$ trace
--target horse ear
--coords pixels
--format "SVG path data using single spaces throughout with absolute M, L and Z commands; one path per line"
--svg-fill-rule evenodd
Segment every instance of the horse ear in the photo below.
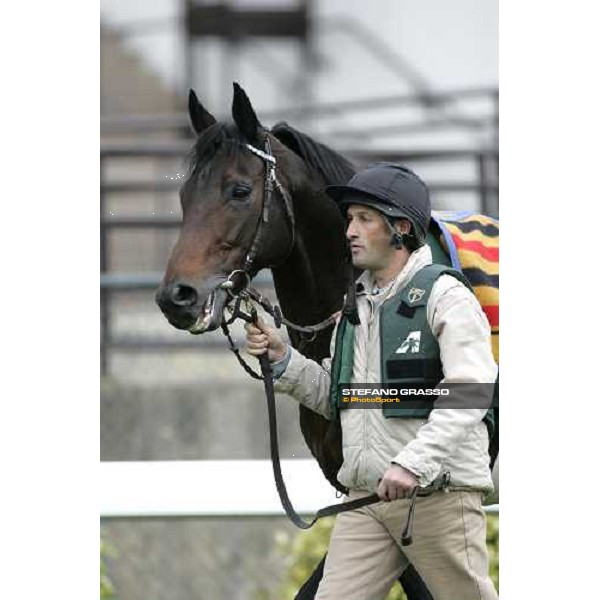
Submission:
M 242 134 L 251 142 L 257 141 L 257 134 L 262 127 L 257 117 L 249 99 L 245 92 L 238 84 L 234 82 L 234 94 L 232 108 L 232 115 L 235 123 Z
M 216 123 L 216 119 L 205 109 L 199 101 L 193 89 L 190 89 L 188 103 L 189 115 L 192 127 L 197 136 L 201 134 L 208 127 Z

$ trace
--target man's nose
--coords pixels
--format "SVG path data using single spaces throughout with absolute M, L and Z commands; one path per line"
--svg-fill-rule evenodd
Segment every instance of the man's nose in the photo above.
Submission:
M 356 238 L 358 234 L 352 224 L 350 223 L 347 228 L 346 233 L 346 235 L 347 239 L 351 239 Z

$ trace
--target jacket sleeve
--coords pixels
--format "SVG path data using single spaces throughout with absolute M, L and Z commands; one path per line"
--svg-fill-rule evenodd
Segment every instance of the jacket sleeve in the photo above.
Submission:
M 328 419 L 330 418 L 329 401 L 329 394 L 331 379 L 331 359 L 327 358 L 323 360 L 321 365 L 314 361 L 305 357 L 292 347 L 289 361 L 285 370 L 274 383 L 275 392 L 288 394 L 308 408 Z M 331 353 L 333 356 L 337 329 L 337 324 L 332 334 L 331 345 Z
M 475 296 L 461 283 L 451 276 L 444 275 L 434 284 L 427 308 L 428 321 L 439 344 L 444 377 L 440 383 L 494 383 L 497 375 L 497 368 L 491 349 L 489 324 Z M 417 436 L 391 461 L 404 467 L 418 476 L 420 485 L 427 486 L 438 476 L 444 463 L 481 422 L 488 408 L 433 408 L 427 421 L 419 430 Z

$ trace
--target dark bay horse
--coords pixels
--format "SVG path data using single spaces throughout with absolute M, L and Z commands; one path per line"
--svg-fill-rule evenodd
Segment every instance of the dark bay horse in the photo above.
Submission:
M 275 193 L 249 276 L 264 268 L 271 268 L 278 301 L 286 318 L 295 323 L 310 324 L 320 322 L 341 308 L 350 273 L 345 240 L 343 219 L 335 204 L 322 191 L 327 184 L 347 182 L 354 172 L 353 166 L 340 155 L 284 124 L 276 125 L 269 133 L 261 126 L 246 95 L 239 86 L 234 86 L 233 125 L 217 123 L 190 91 L 189 112 L 197 140 L 191 156 L 191 170 L 180 191 L 183 220 L 181 232 L 169 260 L 162 284 L 157 293 L 157 303 L 173 327 L 197 333 L 220 327 L 224 306 L 228 299 L 227 291 L 220 286 L 233 271 L 242 270 L 261 216 L 264 192 L 265 162 L 247 148 L 246 143 L 263 150 L 267 137 L 277 162 L 276 171 L 278 180 L 291 199 L 295 225 L 293 230 L 280 193 Z M 340 437 L 328 420 L 300 405 L 300 425 L 304 438 L 328 480 L 340 491 L 344 491 L 335 478 L 342 461 Z M 315 340 L 303 345 L 303 353 L 317 362 L 328 356 L 333 326 L 315 335 Z M 302 340 L 297 332 L 289 331 L 291 343 L 298 348 Z
M 234 83 L 233 124 L 219 123 L 201 104 L 192 90 L 189 97 L 190 121 L 197 137 L 190 159 L 190 170 L 180 190 L 183 221 L 179 237 L 170 257 L 163 281 L 156 295 L 158 305 L 170 323 L 176 328 L 196 333 L 214 330 L 221 324 L 225 307 L 232 297 L 225 284 L 242 286 L 262 268 L 271 268 L 278 301 L 286 318 L 295 323 L 308 325 L 320 322 L 342 308 L 344 294 L 354 273 L 348 258 L 342 214 L 323 190 L 329 184 L 345 184 L 356 171 L 351 163 L 330 149 L 284 123 L 277 124 L 270 131 L 261 125 L 245 92 Z M 346 491 L 335 477 L 342 463 L 340 420 L 328 421 L 300 404 L 300 427 L 307 444 L 329 482 L 340 491 Z M 289 329 L 291 344 L 308 357 L 319 362 L 328 356 L 333 325 L 308 340 Z M 399 579 L 410 600 L 431 600 L 431 596 L 414 568 L 409 567 Z M 323 561 L 297 597 L 313 598 L 322 571 Z

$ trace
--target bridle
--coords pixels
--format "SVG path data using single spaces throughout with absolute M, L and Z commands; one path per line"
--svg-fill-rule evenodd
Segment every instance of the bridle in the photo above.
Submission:
M 269 215 L 272 205 L 275 188 L 282 199 L 286 214 L 290 223 L 291 239 L 289 248 L 280 264 L 285 263 L 294 248 L 295 242 L 295 219 L 291 197 L 278 179 L 276 171 L 277 160 L 273 154 L 269 137 L 265 134 L 265 147 L 264 151 L 248 143 L 244 144 L 245 148 L 263 160 L 265 167 L 262 204 L 258 217 L 253 237 L 248 251 L 244 260 L 244 265 L 242 269 L 233 270 L 219 287 L 229 290 L 234 297 L 246 290 L 252 278 L 257 272 L 255 261 L 259 251 L 264 231 L 269 221 Z M 242 278 L 241 285 L 236 285 L 237 277 Z M 272 268 L 279 265 L 266 266 Z
M 262 296 L 254 290 L 250 293 L 249 283 L 261 267 L 275 268 L 285 263 L 292 252 L 296 242 L 295 231 L 295 219 L 291 197 L 279 180 L 276 173 L 277 160 L 273 154 L 270 140 L 266 132 L 264 139 L 264 151 L 248 143 L 240 145 L 260 158 L 265 163 L 265 176 L 264 180 L 262 202 L 251 243 L 245 257 L 242 268 L 233 270 L 223 279 L 215 287 L 207 302 L 210 308 L 205 311 L 204 319 L 200 316 L 189 332 L 196 334 L 204 331 L 204 327 L 197 328 L 208 314 L 212 319 L 216 289 L 226 291 L 228 297 L 221 310 L 227 308 L 232 311 L 232 317 L 227 321 L 222 321 L 225 327 L 232 322 L 237 318 L 244 316 L 240 309 L 240 304 L 242 300 L 250 301 Z M 268 223 L 275 189 L 282 200 L 289 223 L 291 240 L 288 250 L 278 265 L 263 265 L 258 268 L 255 263 L 259 252 L 265 229 Z M 233 311 L 229 305 L 232 299 L 236 302 Z
M 230 297 L 234 302 L 233 308 L 227 305 L 231 313 L 230 319 L 222 321 L 221 327 L 229 342 L 229 346 L 242 366 L 253 378 L 263 380 L 265 375 L 258 375 L 242 358 L 231 337 L 228 327 L 232 322 L 239 318 L 247 322 L 256 322 L 257 314 L 251 302 L 259 304 L 274 319 L 276 327 L 280 328 L 282 324 L 300 333 L 304 344 L 315 341 L 317 333 L 335 324 L 335 317 L 331 316 L 315 325 L 304 326 L 293 323 L 284 317 L 278 305 L 273 305 L 256 290 L 248 285 L 257 271 L 255 261 L 259 251 L 264 231 L 268 223 L 275 189 L 282 199 L 291 229 L 291 240 L 289 248 L 279 266 L 287 260 L 295 245 L 295 217 L 291 197 L 279 180 L 276 171 L 277 161 L 272 151 L 271 143 L 267 133 L 264 139 L 264 151 L 248 143 L 244 144 L 245 148 L 263 160 L 265 167 L 265 175 L 263 187 L 263 198 L 254 233 L 249 249 L 244 260 L 243 269 L 234 269 L 218 287 L 227 290 Z M 246 313 L 241 310 L 241 302 L 245 303 Z M 307 333 L 310 337 L 303 337 Z

